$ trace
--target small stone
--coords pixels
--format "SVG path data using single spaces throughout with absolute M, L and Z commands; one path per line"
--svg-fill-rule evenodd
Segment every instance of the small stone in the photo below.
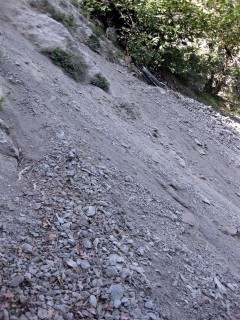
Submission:
M 121 285 L 117 284 L 118 285 L 112 284 L 110 288 L 110 293 L 113 301 L 120 301 L 122 299 L 124 291 L 124 289 Z M 120 303 L 121 305 L 121 302 Z
M 38 310 L 37 315 L 39 319 L 47 319 L 48 318 L 48 314 L 47 310 L 39 307 Z
M 227 283 L 227 287 L 232 291 L 235 291 L 235 288 L 231 283 Z
M 199 147 L 198 150 L 199 154 L 202 155 L 206 155 L 206 153 L 203 148 Z
M 198 139 L 194 139 L 195 143 L 199 146 L 203 146 L 203 145 Z
M 157 320 L 158 319 L 156 315 L 153 313 L 149 313 L 147 314 L 149 318 L 149 320 Z
M 88 261 L 87 260 L 83 260 L 79 259 L 77 261 L 78 265 L 80 265 L 82 269 L 89 269 L 91 267 Z
M 133 178 L 130 176 L 125 176 L 124 179 L 125 182 L 131 182 L 129 183 L 133 182 Z
M 107 202 L 103 201 L 99 201 L 95 203 L 98 205 L 104 207 L 108 207 L 109 206 Z
M 28 253 L 32 253 L 33 251 L 33 246 L 27 243 L 24 243 L 22 246 L 22 248 L 23 252 Z
M 205 197 L 202 196 L 202 202 L 207 203 L 205 204 L 211 205 L 210 201 Z
M 127 279 L 125 278 L 131 277 L 132 273 L 129 269 L 125 268 L 122 269 L 121 278 L 123 279 Z
M 97 306 L 97 300 L 95 296 L 93 295 L 91 295 L 89 301 L 89 302 L 95 309 Z
M 31 273 L 25 273 L 24 276 L 25 281 L 30 282 L 31 282 L 32 277 Z
M 0 118 L 0 129 L 4 131 L 5 131 L 8 135 L 10 131 L 10 129 L 6 123 Z
M 2 320 L 9 320 L 10 318 L 9 319 L 9 314 L 7 310 L 5 308 L 2 312 Z
M 226 226 L 222 227 L 222 232 L 227 235 L 233 236 L 237 235 L 238 231 L 237 228 L 236 228 L 232 226 Z
M 22 275 L 18 275 L 12 279 L 9 283 L 9 286 L 13 287 L 17 287 L 24 281 L 24 277 Z
M 118 308 L 121 304 L 121 300 L 117 300 L 119 299 L 113 301 L 115 302 L 114 303 L 113 302 L 114 308 Z
M 95 215 L 96 214 L 96 210 L 94 206 L 89 206 L 88 208 L 87 206 L 86 215 L 89 217 L 91 217 Z
M 89 249 L 93 248 L 92 247 L 92 244 L 90 240 L 86 238 L 84 238 L 82 242 L 83 242 L 83 244 L 84 248 Z
M 143 256 L 145 252 L 145 248 L 143 247 L 139 247 L 137 251 L 137 254 L 141 256 Z
M 182 222 L 183 222 L 190 225 L 190 226 L 194 226 L 195 224 L 195 218 L 193 214 L 189 211 L 186 211 L 182 213 Z
M 108 268 L 107 266 L 106 273 L 108 277 L 113 277 L 117 275 L 118 273 L 116 269 L 117 268 L 115 268 L 111 266 L 109 266 Z
M 22 305 L 26 304 L 28 300 L 28 297 L 23 295 L 20 295 L 19 300 Z
M 149 300 L 144 304 L 145 308 L 150 309 L 154 308 L 153 307 L 153 301 L 151 300 Z
M 41 203 L 36 203 L 34 206 L 35 211 L 36 210 L 38 210 L 42 207 Z
M 225 287 L 219 280 L 217 277 L 214 277 L 214 281 L 216 286 L 218 289 L 222 294 L 226 294 L 227 292 L 226 288 Z
M 118 263 L 123 263 L 124 261 L 123 257 L 119 256 L 121 255 L 114 254 L 110 254 L 110 256 L 108 258 L 109 265 L 114 266 Z
M 123 297 L 121 301 L 121 303 L 126 305 L 130 303 L 129 302 L 128 298 L 124 297 Z
M 66 263 L 69 267 L 73 268 L 77 267 L 77 263 L 71 259 L 70 259 L 66 261 Z

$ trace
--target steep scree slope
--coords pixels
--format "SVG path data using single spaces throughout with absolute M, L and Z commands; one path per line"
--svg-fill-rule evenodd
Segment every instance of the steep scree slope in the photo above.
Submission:
M 0 1 L 0 30 L 2 59 L 0 69 L 0 96 L 6 96 L 0 114 L 0 319 L 165 319 L 173 320 L 202 319 L 240 319 L 240 236 L 240 156 L 240 127 L 228 118 L 220 116 L 211 108 L 174 92 L 148 86 L 133 76 L 124 65 L 110 62 L 84 45 L 84 41 L 91 33 L 91 25 L 80 16 L 77 9 L 68 2 L 51 1 L 57 9 L 74 15 L 76 27 L 70 31 L 54 20 L 38 6 L 32 7 L 26 0 L 9 2 Z M 89 77 L 99 71 L 110 81 L 110 92 L 106 92 L 85 82 L 80 84 L 69 78 L 40 51 L 56 46 L 82 53 L 89 66 Z

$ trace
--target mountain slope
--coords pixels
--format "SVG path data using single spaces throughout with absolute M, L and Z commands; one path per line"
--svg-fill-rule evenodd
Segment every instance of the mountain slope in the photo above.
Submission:
M 239 125 L 221 116 L 208 107 L 175 92 L 149 86 L 134 77 L 123 64 L 107 61 L 105 57 L 91 51 L 83 42 L 91 33 L 91 25 L 80 16 L 74 6 L 61 7 L 61 1 L 52 2 L 57 9 L 74 15 L 77 28 L 70 31 L 41 9 L 41 5 L 32 7 L 25 1 L 0 4 L 0 31 L 4 56 L 0 71 L 1 95 L 6 96 L 0 115 L 10 129 L 10 134 L 1 124 L 0 149 L 0 239 L 1 243 L 0 300 L 0 319 L 90 319 L 240 319 L 239 300 L 240 286 L 239 263 L 240 189 L 239 185 L 240 153 Z M 56 46 L 83 54 L 89 68 L 87 79 L 82 83 L 75 83 L 41 51 Z M 100 71 L 110 82 L 109 93 L 89 84 L 90 77 Z

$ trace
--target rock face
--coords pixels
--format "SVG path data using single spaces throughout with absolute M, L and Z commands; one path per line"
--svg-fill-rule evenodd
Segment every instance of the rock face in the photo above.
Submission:
M 0 130 L 0 152 L 3 156 L 4 155 L 16 158 L 16 160 L 19 156 L 19 152 L 17 148 L 15 146 L 12 140 L 6 132 L 7 131 Z
M 58 47 L 64 50 L 70 49 L 74 42 L 73 38 L 66 28 L 60 23 L 45 14 L 41 14 L 37 12 L 31 12 L 27 11 L 27 12 L 19 16 L 15 22 L 17 29 L 28 39 L 41 51 Z M 28 22 L 26 25 L 26 21 Z
M 16 172 L 17 168 L 17 160 L 19 157 L 19 152 L 9 135 L 10 130 L 6 123 L 0 118 L 0 182 L 3 186 L 11 176 L 12 178 Z

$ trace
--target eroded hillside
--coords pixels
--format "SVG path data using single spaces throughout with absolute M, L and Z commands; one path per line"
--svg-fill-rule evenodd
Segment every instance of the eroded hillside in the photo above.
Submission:
M 55 12 L 62 12 L 74 22 L 74 27 L 53 18 L 53 13 L 46 9 L 44 1 L 12 1 L 8 3 L 0 0 L 0 29 L 1 43 L 0 94 L 3 98 L 0 115 L 0 319 L 109 319 L 166 319 L 170 320 L 209 319 L 240 319 L 239 229 L 240 225 L 240 146 L 239 125 L 218 114 L 211 108 L 172 91 L 149 86 L 130 73 L 111 43 L 102 35 L 100 50 L 89 49 L 89 41 L 93 27 L 70 2 L 50 1 Z M 44 53 L 55 48 L 72 51 L 84 58 L 87 68 L 84 80 L 77 82 L 71 78 Z M 90 83 L 93 76 L 100 73 L 108 80 L 110 88 L 107 92 Z

